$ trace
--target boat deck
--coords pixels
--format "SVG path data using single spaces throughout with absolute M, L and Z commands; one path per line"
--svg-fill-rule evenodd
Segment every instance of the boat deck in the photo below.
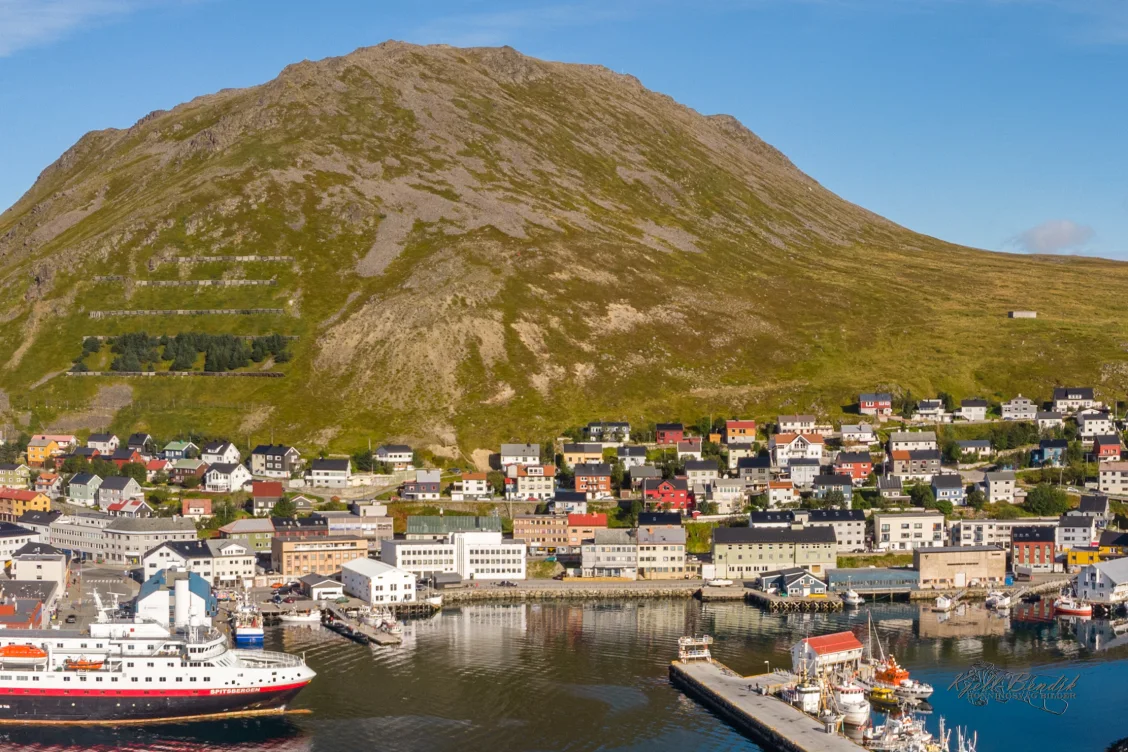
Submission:
M 671 679 L 706 706 L 726 718 L 738 728 L 771 748 L 792 752 L 858 752 L 864 748 L 840 734 L 827 734 L 819 721 L 769 693 L 789 682 L 790 675 L 777 673 L 743 677 L 714 660 L 683 663 L 676 661 L 670 665 Z M 770 694 L 761 694 L 761 687 Z

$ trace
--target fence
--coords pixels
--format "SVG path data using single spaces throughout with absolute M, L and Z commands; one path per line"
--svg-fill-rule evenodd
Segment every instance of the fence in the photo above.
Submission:
M 114 282 L 118 281 L 125 282 L 126 277 L 122 275 L 97 275 L 92 277 L 92 281 L 97 282 Z
M 163 371 L 159 372 L 115 371 L 83 371 L 79 372 L 67 371 L 66 376 L 125 376 L 129 377 L 142 376 L 172 377 L 181 376 L 230 377 L 275 378 L 280 378 L 285 375 L 280 372 L 259 371 L 251 372 L 218 372 L 196 371 Z
M 284 308 L 251 308 L 249 309 L 158 309 L 90 311 L 89 318 L 96 319 L 118 316 L 152 316 L 175 315 L 225 315 L 284 314 Z
M 216 280 L 202 279 L 200 280 L 140 280 L 134 281 L 134 285 L 144 287 L 206 286 L 276 286 L 278 281 L 273 279 L 267 280 L 227 279 Z
M 279 336 L 283 339 L 289 341 L 295 341 L 299 340 L 299 335 L 284 335 L 262 334 L 232 334 L 229 336 L 250 340 L 272 336 Z M 80 338 L 84 340 L 92 338 L 101 342 L 123 335 L 85 335 Z M 175 338 L 176 334 L 169 334 L 170 339 Z M 154 335 L 153 336 L 158 337 L 161 335 Z
M 276 263 L 293 263 L 295 257 L 289 256 L 253 255 L 187 255 L 185 256 L 178 256 L 170 260 L 176 263 L 186 264 L 216 262 L 227 263 L 265 262 Z M 159 264 L 165 260 L 155 259 Z

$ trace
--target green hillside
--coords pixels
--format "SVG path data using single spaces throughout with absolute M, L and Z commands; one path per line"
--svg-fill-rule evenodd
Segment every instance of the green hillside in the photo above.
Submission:
M 264 85 L 205 96 L 166 112 L 154 112 L 129 129 L 87 133 L 0 220 L 0 422 L 19 428 L 141 427 L 163 436 L 188 430 L 262 439 L 273 436 L 310 448 L 351 449 L 389 438 L 464 454 L 509 439 L 540 440 L 587 419 L 694 420 L 705 415 L 813 411 L 833 419 L 860 389 L 1046 398 L 1052 385 L 1075 381 L 1123 395 L 1128 266 L 1100 260 L 996 254 L 954 246 L 901 228 L 830 193 L 730 117 L 701 115 L 604 68 L 543 62 L 503 49 L 462 49 L 387 43 L 339 58 L 295 64 Z M 282 378 L 65 376 L 86 337 L 143 331 L 157 336 L 191 332 L 297 336 Z M 90 317 L 93 311 L 281 308 L 280 313 Z M 155 286 L 142 283 L 174 280 L 276 280 L 264 286 Z M 1037 320 L 1008 320 L 1011 308 L 1037 309 Z M 216 260 L 220 256 L 290 256 L 280 261 Z

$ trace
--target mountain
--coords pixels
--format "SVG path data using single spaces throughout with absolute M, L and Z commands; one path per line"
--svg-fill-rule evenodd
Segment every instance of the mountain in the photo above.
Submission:
M 291 65 L 263 86 L 218 92 L 145 117 L 128 129 L 90 132 L 42 173 L 27 193 L 0 218 L 0 408 L 10 426 L 146 428 L 159 436 L 195 431 L 347 450 L 388 438 L 410 441 L 444 454 L 487 448 L 504 439 L 539 440 L 591 419 L 660 420 L 736 414 L 770 417 L 778 411 L 839 415 L 859 390 L 1046 397 L 1051 385 L 1068 381 L 1121 389 L 1127 277 L 1123 264 L 1093 259 L 1004 255 L 959 247 L 911 232 L 831 193 L 729 115 L 704 116 L 603 67 L 539 61 L 509 49 L 468 49 L 389 42 L 337 58 Z M 282 378 L 65 376 L 87 337 L 140 331 L 159 336 L 190 332 L 292 336 L 288 362 L 259 361 L 242 370 L 282 373 Z M 257 309 L 257 313 L 91 317 L 107 310 Z M 1011 308 L 1037 309 L 1036 320 L 1008 320 Z M 84 361 L 96 371 L 113 356 L 103 349 Z M 153 285 L 208 280 L 227 284 Z

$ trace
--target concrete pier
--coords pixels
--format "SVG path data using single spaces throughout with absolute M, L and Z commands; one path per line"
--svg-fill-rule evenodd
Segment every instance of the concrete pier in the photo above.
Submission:
M 789 679 L 789 675 L 779 673 L 742 677 L 712 659 L 686 662 L 674 661 L 670 668 L 671 681 L 699 702 L 766 747 L 791 752 L 860 752 L 864 748 L 840 734 L 827 734 L 819 721 L 770 694 Z M 761 694 L 763 687 L 769 694 Z

